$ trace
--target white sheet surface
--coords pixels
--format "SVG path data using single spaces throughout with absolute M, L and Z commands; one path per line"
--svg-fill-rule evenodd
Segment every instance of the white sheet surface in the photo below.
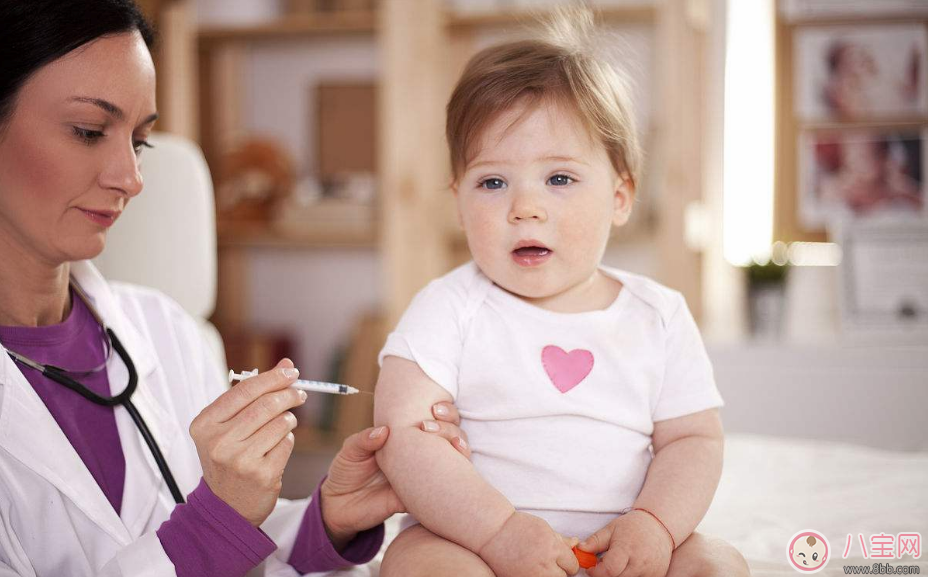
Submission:
M 815 530 L 825 536 L 831 547 L 831 559 L 825 569 L 815 575 L 826 577 L 844 575 L 843 565 L 870 565 L 876 560 L 863 558 L 857 535 L 862 533 L 867 544 L 871 535 L 882 533 L 919 532 L 928 540 L 928 453 L 894 452 L 838 443 L 739 434 L 727 436 L 723 475 L 713 505 L 697 530 L 726 540 L 738 548 L 748 560 L 754 577 L 783 577 L 800 574 L 787 563 L 786 550 L 790 538 L 801 530 Z M 383 549 L 376 559 L 366 566 L 330 574 L 355 577 L 377 577 Z M 928 554 L 923 540 L 921 559 L 881 559 L 882 564 L 918 566 L 923 574 L 928 575 Z M 396 516 L 387 523 L 388 542 L 396 533 L 398 524 Z M 842 558 L 848 533 L 855 539 L 847 560 Z
M 825 536 L 831 547 L 831 561 L 818 575 L 844 575 L 843 564 L 871 565 L 875 560 L 863 560 L 857 534 L 862 533 L 867 544 L 871 535 L 917 531 L 928 539 L 928 453 L 892 452 L 845 444 L 749 435 L 731 435 L 727 440 L 723 475 L 712 507 L 697 530 L 726 539 L 740 550 L 749 561 L 755 576 L 798 575 L 786 561 L 786 548 L 791 537 L 800 530 L 815 530 Z M 879 560 L 894 565 L 917 565 L 928 575 L 928 556 L 924 552 L 919 560 Z M 849 532 L 854 540 L 848 559 L 842 559 Z

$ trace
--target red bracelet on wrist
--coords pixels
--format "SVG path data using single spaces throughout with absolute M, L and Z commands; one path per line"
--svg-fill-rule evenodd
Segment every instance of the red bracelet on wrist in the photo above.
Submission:
M 675 540 L 672 534 L 665 524 L 654 513 L 647 509 L 638 507 L 635 507 L 631 510 L 636 511 L 641 511 L 649 515 L 655 519 L 664 529 L 667 533 L 671 540 L 672 544 L 672 551 L 676 550 L 676 545 Z

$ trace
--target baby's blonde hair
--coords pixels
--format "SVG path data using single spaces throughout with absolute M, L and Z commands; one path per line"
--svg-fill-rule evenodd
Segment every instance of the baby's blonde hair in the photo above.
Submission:
M 537 38 L 504 43 L 482 50 L 469 61 L 447 105 L 446 135 L 450 150 L 453 179 L 457 182 L 473 157 L 482 133 L 494 119 L 517 104 L 527 101 L 530 107 L 545 101 L 553 101 L 573 108 L 591 135 L 595 136 L 605 148 L 617 172 L 628 174 L 633 183 L 637 182 L 642 159 L 625 81 L 612 66 L 595 55 L 592 47 L 594 40 L 594 18 L 588 9 L 573 7 L 557 9 L 546 24 L 544 34 Z

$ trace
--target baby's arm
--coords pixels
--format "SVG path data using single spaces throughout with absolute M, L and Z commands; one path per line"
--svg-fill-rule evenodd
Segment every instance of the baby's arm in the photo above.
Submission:
M 390 425 L 391 434 L 385 446 L 377 455 L 378 463 L 407 509 L 427 529 L 478 554 L 499 575 L 563 575 L 559 565 L 574 574 L 577 563 L 570 550 L 553 530 L 541 519 L 515 511 L 507 499 L 480 476 L 469 461 L 444 441 L 420 430 L 418 424 L 431 418 L 429 408 L 438 401 L 452 401 L 450 394 L 429 378 L 415 362 L 388 355 L 384 360 L 375 393 L 375 425 Z
M 723 445 L 722 428 L 718 409 L 710 409 L 699 412 L 654 423 L 652 444 L 655 455 L 649 467 L 644 484 L 633 506 L 634 510 L 619 517 L 580 544 L 581 549 L 597 553 L 608 550 L 601 564 L 587 573 L 594 577 L 617 574 L 626 566 L 654 568 L 656 573 L 667 569 L 674 546 L 682 543 L 693 531 L 708 510 L 721 476 Z
M 407 509 L 424 526 L 433 532 L 476 553 L 497 533 L 515 510 L 504 496 L 482 479 L 468 460 L 454 450 L 448 451 L 448 444 L 420 430 L 418 424 L 431 418 L 429 407 L 437 402 L 452 401 L 451 395 L 425 375 L 416 363 L 389 355 L 384 361 L 375 391 L 374 425 L 388 425 L 392 434 L 385 446 L 377 455 L 379 464 Z
M 693 532 L 708 510 L 721 477 L 724 443 L 722 426 L 718 409 L 710 409 L 681 417 L 655 422 L 652 437 L 654 457 L 649 467 L 645 483 L 633 506 L 651 511 L 665 524 L 678 545 Z

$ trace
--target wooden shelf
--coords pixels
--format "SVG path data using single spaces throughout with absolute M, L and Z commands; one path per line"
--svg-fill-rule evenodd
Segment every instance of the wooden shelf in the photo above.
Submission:
M 352 34 L 373 35 L 378 27 L 376 12 L 354 11 L 285 16 L 276 20 L 260 24 L 241 26 L 218 26 L 201 28 L 198 34 L 201 45 L 209 45 L 227 43 Z M 484 12 L 469 14 L 448 13 L 445 24 L 454 32 L 469 32 L 481 27 L 498 27 L 529 24 L 544 16 L 547 11 L 522 9 Z M 648 4 L 637 4 L 624 7 L 610 7 L 597 11 L 597 17 L 608 23 L 623 23 L 648 24 L 654 21 L 655 8 Z
M 234 42 L 240 42 L 260 40 L 274 40 L 296 38 L 309 38 L 323 36 L 351 34 L 364 35 L 372 35 L 376 29 L 377 16 L 374 12 L 359 11 L 351 12 L 325 13 L 287 16 L 271 22 L 245 26 L 222 26 L 201 28 L 198 34 L 201 46 Z
M 220 222 L 217 225 L 218 233 L 218 247 L 223 248 L 373 248 L 377 242 L 377 230 L 359 231 L 348 230 L 319 232 L 309 229 L 304 233 L 287 233 L 274 229 L 263 223 L 246 223 Z
M 468 14 L 461 14 L 449 13 L 447 17 L 447 26 L 454 32 L 471 32 L 480 27 L 500 27 L 516 25 L 531 25 L 545 16 L 548 10 L 497 10 Z M 641 3 L 622 7 L 610 7 L 596 10 L 597 19 L 609 23 L 620 23 L 649 24 L 654 21 L 656 9 L 653 5 Z
M 870 120 L 855 120 L 851 122 L 838 120 L 808 121 L 802 120 L 802 132 L 813 131 L 857 131 L 871 129 L 918 129 L 920 132 L 928 117 L 906 116 L 901 116 Z

